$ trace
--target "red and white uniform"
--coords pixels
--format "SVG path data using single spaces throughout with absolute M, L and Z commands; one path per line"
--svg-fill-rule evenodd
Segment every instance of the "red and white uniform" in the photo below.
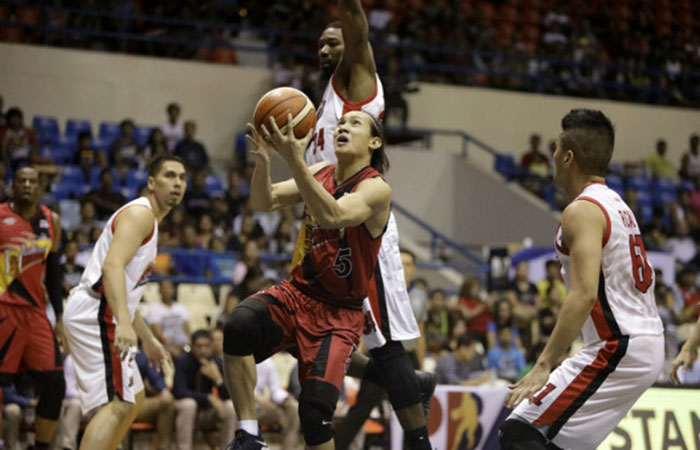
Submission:
M 654 272 L 646 257 L 639 227 L 632 212 L 617 193 L 602 183 L 590 183 L 574 201 L 588 201 L 598 206 L 605 214 L 607 225 L 602 245 L 602 257 L 597 300 L 582 329 L 584 348 L 553 371 L 546 385 L 534 398 L 534 402 L 523 401 L 513 412 L 511 416 L 531 423 L 557 446 L 569 449 L 595 449 L 613 429 L 646 389 L 655 382 L 662 368 L 664 356 L 663 326 L 657 312 L 654 296 Z M 569 252 L 562 240 L 561 227 L 558 227 L 555 243 L 558 258 L 562 264 L 562 272 L 568 291 L 569 279 Z
M 90 259 L 78 285 L 71 290 L 63 317 L 64 327 L 71 353 L 75 362 L 77 377 L 79 381 L 82 409 L 87 412 L 112 400 L 115 394 L 125 401 L 133 403 L 136 394 L 143 390 L 142 381 L 132 357 L 122 361 L 114 348 L 114 337 L 116 320 L 104 295 L 102 280 L 102 266 L 112 243 L 116 217 L 124 210 L 131 207 L 147 207 L 150 211 L 151 205 L 147 198 L 141 197 L 126 204 L 110 217 L 92 252 Z M 132 321 L 146 285 L 157 254 L 158 224 L 154 215 L 154 224 L 152 234 L 145 239 L 125 268 L 124 272 L 127 298 L 127 307 Z
M 420 332 L 412 310 L 405 283 L 399 248 L 399 237 L 395 218 L 392 211 L 383 237 L 377 264 L 371 284 L 369 296 L 363 303 L 366 324 L 363 338 L 370 349 L 383 346 L 387 339 L 400 341 L 420 338 Z M 384 117 L 384 93 L 380 78 L 376 76 L 375 91 L 371 97 L 362 102 L 350 102 L 338 90 L 332 76 L 328 83 L 321 102 L 317 109 L 317 121 L 313 141 L 306 150 L 305 160 L 308 166 L 325 160 L 336 164 L 337 160 L 334 149 L 334 132 L 340 118 L 347 112 L 361 110 L 380 120 Z

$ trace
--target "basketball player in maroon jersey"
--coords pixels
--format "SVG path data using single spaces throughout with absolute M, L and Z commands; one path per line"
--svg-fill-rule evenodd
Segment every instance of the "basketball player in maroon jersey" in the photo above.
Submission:
M 65 388 L 62 366 L 62 358 L 56 337 L 61 335 L 61 319 L 63 302 L 61 278 L 58 253 L 61 231 L 59 216 L 38 203 L 41 193 L 38 170 L 31 167 L 22 167 L 15 172 L 13 183 L 13 197 L 9 203 L 0 204 L 0 247 L 3 252 L 0 263 L 0 382 L 3 386 L 12 384 L 18 373 L 31 372 L 36 385 L 50 387 L 42 390 L 36 410 L 36 449 L 48 449 L 56 427 L 62 404 Z M 51 301 L 56 317 L 55 335 L 46 313 L 46 297 Z
M 364 112 L 350 112 L 340 120 L 334 137 L 338 164 L 320 163 L 308 168 L 302 155 L 312 136 L 311 132 L 303 139 L 296 139 L 286 126 L 284 135 L 271 119 L 271 134 L 264 128 L 262 137 L 249 125 L 251 143 L 257 158 L 251 189 L 251 205 L 255 210 L 268 211 L 304 202 L 304 256 L 292 270 L 291 280 L 253 295 L 240 303 L 228 317 L 224 332 L 225 374 L 240 426 L 235 439 L 226 449 L 254 450 L 268 448 L 259 434 L 255 404 L 256 364 L 282 349 L 290 349 L 299 361 L 299 376 L 302 390 L 299 399 L 299 414 L 306 445 L 312 449 L 334 449 L 332 420 L 347 364 L 361 337 L 364 326 L 362 303 L 368 292 L 369 285 L 390 211 L 391 189 L 381 176 L 388 164 L 385 156 L 381 124 Z M 294 178 L 271 185 L 269 170 L 270 155 L 273 150 L 281 154 Z
M 382 400 L 384 388 L 402 426 L 406 432 L 404 437 L 408 450 L 430 450 L 426 420 L 435 381 L 434 375 L 426 372 L 415 372 L 401 341 L 419 338 L 421 334 L 408 299 L 402 270 L 396 271 L 402 264 L 398 244 L 399 238 L 395 218 L 391 215 L 380 252 L 379 263 L 373 277 L 369 296 L 364 305 L 366 324 L 363 340 L 369 349 L 370 360 L 358 352 L 353 357 L 348 374 L 362 379 L 360 400 L 350 410 L 336 434 L 336 444 L 339 450 L 345 450 L 368 417 L 372 408 Z M 348 111 L 363 111 L 380 120 L 384 114 L 384 93 L 382 84 L 376 72 L 376 66 L 369 38 L 369 26 L 360 0 L 338 0 L 340 20 L 327 25 L 319 40 L 319 56 L 322 79 L 326 81 L 326 87 L 318 110 L 314 141 L 306 151 L 305 160 L 310 165 L 323 161 L 336 162 L 332 136 L 339 118 Z M 367 403 L 365 399 L 377 399 Z

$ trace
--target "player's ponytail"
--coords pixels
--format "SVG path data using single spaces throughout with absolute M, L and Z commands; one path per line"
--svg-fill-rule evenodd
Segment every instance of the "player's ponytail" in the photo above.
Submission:
M 385 149 L 385 140 L 383 127 L 380 121 L 372 115 L 368 114 L 371 118 L 371 133 L 372 137 L 378 137 L 381 141 L 381 146 L 373 151 L 371 157 L 370 166 L 382 174 L 384 174 L 389 170 L 390 164 Z

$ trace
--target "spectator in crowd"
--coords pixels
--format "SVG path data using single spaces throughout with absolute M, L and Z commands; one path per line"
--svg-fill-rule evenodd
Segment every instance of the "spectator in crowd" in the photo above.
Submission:
M 266 240 L 266 236 L 264 230 L 260 224 L 258 223 L 253 214 L 246 210 L 239 215 L 236 219 L 240 219 L 240 225 L 237 231 L 234 220 L 234 233 L 226 247 L 234 251 L 243 251 L 245 243 L 251 240 L 255 240 L 259 242 L 259 248 L 262 241 L 264 248 L 264 243 Z
M 176 288 L 173 282 L 169 280 L 163 280 L 159 282 L 159 289 L 161 298 L 161 302 L 153 304 L 149 307 L 147 314 L 146 319 L 154 334 L 171 354 L 175 356 L 179 354 L 189 342 L 190 331 L 189 327 L 189 323 L 190 316 L 188 311 L 183 305 L 176 301 Z
M 114 177 L 110 168 L 104 168 L 100 174 L 100 187 L 87 193 L 82 200 L 90 200 L 95 206 L 99 220 L 105 221 L 118 209 L 126 202 L 125 197 L 114 188 Z
M 495 348 L 498 344 L 497 334 L 499 329 L 507 327 L 511 329 L 512 340 L 511 345 L 515 348 L 523 350 L 523 346 L 518 328 L 514 326 L 513 306 L 508 300 L 507 298 L 501 298 L 494 304 L 493 320 L 488 323 L 487 328 L 487 349 Z
M 197 228 L 197 242 L 200 247 L 207 249 L 211 249 L 211 243 L 214 237 L 215 237 L 214 226 L 211 216 L 208 214 L 202 214 L 199 218 Z
M 659 270 L 655 270 L 656 274 L 656 281 L 654 289 L 655 300 L 658 312 L 664 327 L 666 363 L 672 362 L 678 352 L 679 344 L 677 333 L 677 318 L 673 306 L 674 300 L 667 285 L 662 281 L 662 277 Z
M 5 115 L 7 124 L 0 131 L 0 150 L 3 162 L 9 165 L 14 172 L 20 164 L 26 164 L 37 160 L 38 155 L 39 145 L 34 133 L 30 128 L 24 126 L 24 118 L 22 110 L 15 107 L 9 109 Z
M 79 283 L 84 267 L 76 263 L 76 258 L 79 252 L 78 243 L 74 240 L 69 240 L 64 244 L 63 251 L 65 261 L 61 264 L 62 282 L 65 297 L 70 290 Z
M 639 226 L 641 230 L 646 226 L 646 222 L 644 219 L 644 215 L 641 206 L 638 201 L 638 193 L 636 189 L 629 187 L 625 189 L 625 200 L 629 207 L 631 211 L 632 211 Z
M 673 234 L 666 241 L 662 248 L 666 252 L 670 253 L 674 258 L 677 261 L 684 264 L 692 260 L 695 256 L 696 249 L 695 244 L 689 233 L 690 233 L 689 227 L 687 221 L 684 219 L 679 221 L 675 225 Z
M 491 372 L 484 370 L 483 359 L 478 350 L 479 340 L 465 333 L 457 337 L 457 345 L 454 351 L 445 353 L 438 361 L 435 371 L 437 382 L 438 384 L 459 385 L 473 386 L 489 382 L 492 378 Z
M 682 156 L 680 174 L 683 178 L 694 180 L 700 177 L 700 137 L 696 132 L 689 137 L 689 148 Z
M 104 222 L 98 220 L 96 208 L 92 200 L 86 197 L 84 197 L 80 204 L 80 221 L 65 228 L 66 232 L 71 232 L 80 231 L 89 235 L 93 228 L 102 226 Z
M 197 219 L 203 214 L 207 213 L 210 211 L 212 204 L 212 198 L 205 192 L 206 174 L 204 171 L 193 172 L 191 185 L 184 196 L 183 204 L 188 214 Z
M 125 119 L 120 124 L 120 136 L 116 138 L 110 147 L 111 162 L 117 169 L 122 177 L 125 176 L 126 171 L 131 168 L 136 168 L 145 165 L 142 149 L 134 137 L 135 123 L 130 119 Z
M 202 258 L 193 256 L 185 253 L 179 253 L 172 256 L 174 265 L 173 270 L 175 275 L 184 276 L 202 276 L 208 267 L 203 267 Z M 182 239 L 179 246 L 183 249 L 192 250 L 201 250 L 201 248 L 197 243 L 197 234 L 195 226 L 191 223 L 186 223 L 183 228 Z
M 545 264 L 545 278 L 536 284 L 540 300 L 540 308 L 545 308 L 550 307 L 549 301 L 549 297 L 547 293 L 551 285 L 559 291 L 559 298 L 563 299 L 566 295 L 566 288 L 561 278 L 560 271 L 561 267 L 559 262 L 555 260 L 548 260 Z
M 186 166 L 191 172 L 210 171 L 209 164 L 209 159 L 205 147 L 199 142 L 195 140 L 196 128 L 196 123 L 191 120 L 187 120 L 184 126 L 184 137 L 176 146 L 174 150 L 174 154 L 181 157 L 185 162 Z
M 667 144 L 665 140 L 659 139 L 656 143 L 656 149 L 655 154 L 650 156 L 645 159 L 645 162 L 652 176 L 652 177 L 662 179 L 671 179 L 675 178 L 677 173 L 675 168 L 666 155 L 667 149 Z
M 662 251 L 670 234 L 667 226 L 665 222 L 665 216 L 664 207 L 653 207 L 652 217 L 651 222 L 646 225 L 642 230 L 642 234 L 647 251 Z
M 77 148 L 73 162 L 82 169 L 85 179 L 90 181 L 91 173 L 94 168 L 103 168 L 107 166 L 106 158 L 103 152 L 96 150 L 92 144 L 92 134 L 88 131 L 82 131 L 78 133 Z
M 152 129 L 147 142 L 143 150 L 143 156 L 145 161 L 148 161 L 156 157 L 169 152 L 165 136 L 162 130 L 156 127 Z M 139 167 L 142 169 L 145 167 Z
M 510 326 L 497 329 L 497 343 L 498 345 L 488 350 L 487 354 L 488 368 L 496 370 L 497 375 L 501 379 L 513 382 L 517 379 L 520 372 L 526 365 L 524 356 L 522 351 L 513 346 L 513 337 Z
M 175 372 L 173 391 L 176 401 L 176 425 L 175 430 L 176 442 L 178 450 L 193 450 L 192 441 L 196 423 L 205 424 L 217 424 L 221 427 L 222 435 L 216 441 L 217 448 L 221 448 L 224 444 L 232 439 L 236 426 L 235 413 L 223 377 L 223 363 L 220 357 L 214 355 L 212 335 L 209 330 L 197 330 L 191 336 L 191 351 L 181 353 L 174 358 Z
M 477 337 L 484 346 L 488 345 L 486 339 L 487 325 L 492 319 L 489 307 L 481 297 L 479 282 L 475 276 L 466 276 L 458 293 L 458 304 L 461 317 L 466 320 L 469 333 L 473 336 Z
M 440 289 L 436 289 L 430 292 L 428 303 L 428 308 L 427 321 L 425 326 L 425 330 L 427 350 L 433 353 L 436 353 L 446 346 L 449 342 L 452 323 L 450 313 L 447 306 L 445 292 Z
M 7 386 L 2 387 L 2 394 L 3 398 L 2 411 L 3 418 L 2 427 L 2 435 L 4 448 L 15 450 L 19 444 L 20 426 L 22 421 L 25 417 L 25 411 L 29 409 L 35 409 L 38 403 L 38 399 L 34 397 L 29 397 L 18 391 L 15 385 L 12 384 Z
M 674 309 L 679 324 L 695 322 L 700 316 L 700 290 L 697 285 L 698 273 L 696 268 L 687 266 L 681 269 L 677 276 L 677 285 L 674 290 L 676 291 Z
M 296 242 L 297 235 L 297 231 L 295 222 L 285 217 L 279 224 L 277 229 L 270 243 L 270 252 L 275 253 L 280 253 L 293 254 Z
M 549 177 L 550 164 L 547 155 L 540 150 L 541 138 L 539 134 L 533 133 L 530 137 L 529 143 L 530 143 L 529 147 L 522 156 L 521 159 L 520 164 L 522 168 L 530 172 L 543 178 Z
M 159 239 L 164 239 L 165 246 L 170 247 L 179 247 L 182 240 L 182 235 L 185 222 L 187 218 L 187 213 L 184 206 L 178 206 L 172 210 L 172 211 L 159 226 Z
M 184 128 L 184 122 L 180 119 L 181 111 L 180 104 L 172 102 L 166 106 L 167 119 L 160 127 L 160 129 L 165 138 L 166 145 L 168 152 L 173 152 L 178 144 L 183 138 L 185 133 Z
M 402 262 L 404 271 L 404 278 L 412 310 L 420 331 L 420 337 L 416 339 L 403 341 L 403 344 L 413 364 L 415 369 L 422 369 L 426 352 L 426 338 L 425 323 L 427 319 L 428 310 L 427 295 L 427 286 L 424 280 L 419 280 L 417 285 L 413 282 L 416 271 L 416 258 L 414 253 L 406 249 L 400 249 Z
M 11 186 L 7 182 L 7 167 L 4 161 L 0 161 L 0 202 L 6 202 L 10 199 L 11 195 Z
M 675 231 L 680 224 L 683 221 L 685 226 L 690 232 L 699 228 L 699 218 L 692 202 L 691 192 L 686 189 L 679 189 L 678 191 L 677 200 L 668 205 L 672 225 Z
M 228 213 L 231 218 L 238 216 L 246 203 L 250 195 L 250 187 L 242 175 L 240 170 L 232 169 L 228 173 L 228 181 L 226 190 L 224 193 L 224 198 L 228 206 Z
M 513 308 L 513 315 L 517 325 L 520 329 L 527 330 L 530 324 L 537 314 L 538 292 L 536 285 L 529 280 L 529 264 L 525 261 L 519 261 L 515 267 L 515 276 L 506 290 L 506 297 L 510 302 Z
M 167 386 L 163 376 L 154 366 L 149 363 L 144 351 L 140 349 L 135 358 L 138 369 L 144 383 L 144 388 L 146 396 L 134 421 L 150 423 L 155 425 L 156 433 L 155 440 L 157 449 L 167 450 L 171 449 L 173 434 L 175 407 L 174 409 L 174 398 Z
M 232 278 L 233 282 L 236 287 L 236 293 L 239 298 L 246 298 L 261 289 L 264 279 L 265 273 L 261 262 L 259 248 L 256 240 L 249 240 L 246 243 L 239 259 L 234 266 Z

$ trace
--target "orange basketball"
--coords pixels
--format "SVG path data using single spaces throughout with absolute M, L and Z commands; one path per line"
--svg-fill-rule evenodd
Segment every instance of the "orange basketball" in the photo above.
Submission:
M 304 93 L 296 89 L 288 87 L 280 87 L 267 92 L 257 103 L 254 114 L 254 125 L 259 132 L 263 123 L 271 133 L 269 118 L 274 116 L 277 126 L 281 128 L 287 125 L 288 114 L 292 114 L 292 119 L 294 134 L 297 138 L 303 138 L 311 130 L 316 126 L 316 112 L 312 102 Z

